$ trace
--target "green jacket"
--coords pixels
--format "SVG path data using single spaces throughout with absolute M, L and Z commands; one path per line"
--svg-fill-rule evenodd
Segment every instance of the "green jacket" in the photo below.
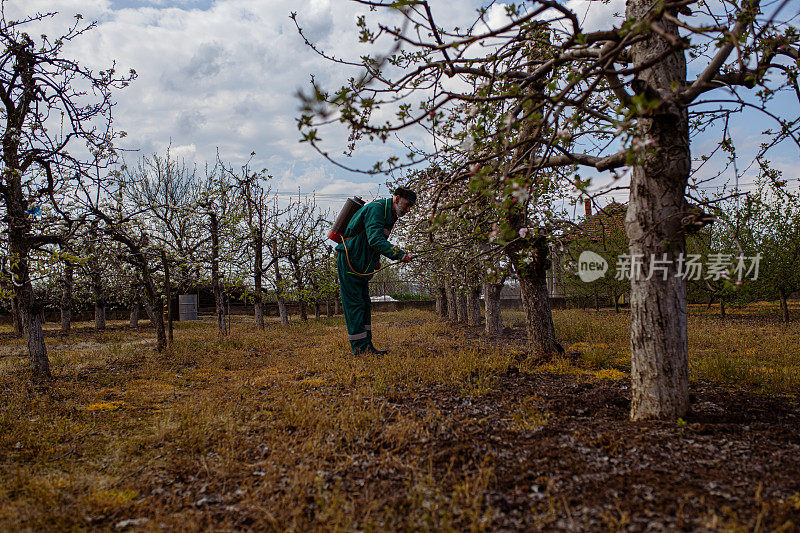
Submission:
M 400 248 L 390 243 L 387 239 L 396 221 L 391 205 L 392 198 L 373 201 L 362 207 L 351 219 L 343 235 L 345 241 L 336 247 L 336 252 L 345 253 L 345 244 L 349 261 L 347 272 L 354 270 L 359 273 L 367 273 L 375 270 L 381 254 L 392 260 L 400 260 L 406 253 Z

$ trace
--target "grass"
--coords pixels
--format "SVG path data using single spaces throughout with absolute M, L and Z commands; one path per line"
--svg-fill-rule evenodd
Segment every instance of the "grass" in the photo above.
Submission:
M 736 314 L 724 320 L 705 310 L 705 306 L 691 306 L 688 321 L 690 378 L 694 380 L 708 380 L 732 386 L 742 386 L 762 393 L 796 394 L 800 389 L 800 322 L 785 324 L 776 320 L 777 303 L 763 302 L 754 305 L 750 308 L 737 309 Z M 579 354 L 577 359 L 557 358 L 538 370 L 572 374 L 600 379 L 620 379 L 628 377 L 630 372 L 629 312 L 614 313 L 610 310 L 592 311 L 574 310 L 554 310 L 554 322 L 558 338 L 567 351 Z M 520 312 L 505 313 L 512 325 L 521 326 L 525 316 Z
M 341 317 L 258 329 L 242 320 L 234 320 L 231 337 L 219 339 L 211 322 L 177 324 L 175 344 L 161 355 L 151 350 L 152 330 L 107 332 L 89 340 L 82 335 L 49 339 L 54 381 L 43 385 L 27 380 L 27 359 L 12 354 L 22 346 L 18 339 L 3 340 L 0 367 L 0 529 L 59 530 L 111 528 L 129 518 L 145 529 L 373 529 L 440 529 L 481 531 L 489 528 L 492 512 L 483 499 L 493 474 L 491 459 L 474 470 L 451 468 L 444 477 L 433 475 L 431 452 L 418 445 L 440 429 L 446 413 L 434 404 L 419 410 L 396 409 L 396 401 L 413 402 L 422 389 L 448 388 L 467 399 L 493 394 L 499 374 L 517 363 L 510 351 L 475 341 L 471 333 L 432 319 L 430 312 L 412 310 L 376 315 L 376 345 L 393 350 L 388 358 L 350 356 Z M 800 326 L 691 316 L 689 320 L 691 377 L 768 392 L 796 393 L 800 386 Z M 523 370 L 572 374 L 588 380 L 626 379 L 630 370 L 627 313 L 562 310 L 553 313 L 558 337 L 574 356 Z M 508 408 L 509 427 L 515 431 L 534 431 L 554 422 L 533 395 Z M 352 486 L 347 472 L 367 468 L 376 478 L 365 485 Z M 404 480 L 401 490 L 380 485 L 383 478 Z M 505 313 L 506 323 L 521 321 L 520 313 Z M 362 444 L 367 440 L 379 446 L 367 452 Z
M 396 349 L 394 357 L 353 359 L 349 352 L 341 318 L 271 326 L 264 332 L 242 322 L 234 322 L 231 337 L 219 340 L 211 324 L 178 325 L 175 345 L 160 355 L 121 336 L 98 344 L 68 339 L 54 341 L 64 346 L 52 352 L 54 381 L 44 386 L 28 381 L 25 357 L 7 356 L 0 360 L 0 480 L 0 528 L 67 530 L 100 525 L 107 528 L 132 517 L 146 517 L 150 528 L 162 523 L 170 530 L 208 527 L 203 509 L 235 506 L 238 511 L 214 526 L 263 529 L 352 528 L 418 528 L 485 529 L 489 524 L 482 496 L 492 466 L 487 464 L 478 474 L 454 471 L 445 480 L 426 477 L 429 467 L 422 460 L 401 466 L 410 483 L 404 493 L 355 498 L 343 479 L 320 474 L 352 469 L 361 440 L 374 438 L 392 448 L 408 445 L 440 423 L 437 417 L 396 416 L 390 399 L 432 384 L 455 388 L 467 396 L 490 392 L 495 374 L 508 366 L 510 358 L 499 351 L 477 346 L 466 349 L 467 339 L 423 312 L 380 315 L 378 345 Z M 399 339 L 404 339 L 408 346 L 400 351 Z

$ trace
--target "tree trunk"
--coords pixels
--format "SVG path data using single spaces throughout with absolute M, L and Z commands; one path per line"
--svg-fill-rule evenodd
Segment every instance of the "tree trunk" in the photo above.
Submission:
M 485 332 L 488 337 L 496 337 L 502 335 L 503 328 L 501 314 L 501 302 L 500 297 L 503 286 L 502 284 L 484 283 L 484 289 L 485 323 Z
M 134 329 L 138 329 L 139 316 L 140 312 L 140 306 L 138 301 L 134 301 L 131 306 L 130 313 L 130 327 Z
M 447 308 L 446 291 L 444 287 L 438 287 L 436 293 L 436 301 L 435 306 L 436 314 L 441 317 L 447 317 Z
M 456 322 L 458 321 L 457 308 L 457 295 L 455 290 L 451 283 L 446 283 L 446 296 L 447 302 L 446 307 L 448 320 Z
M 71 328 L 72 306 L 72 295 L 74 280 L 74 265 L 69 261 L 65 261 L 63 274 L 61 282 L 62 286 L 62 291 L 60 304 L 61 310 L 61 332 L 65 334 L 69 332 Z
M 254 283 L 255 301 L 254 305 L 255 319 L 257 326 L 261 329 L 265 328 L 263 305 L 262 274 L 263 276 L 263 230 L 260 226 L 255 232 L 254 247 L 255 256 L 254 267 Z
M 332 300 L 328 299 L 326 301 L 326 315 L 327 317 L 331 317 L 332 315 L 332 308 L 331 301 Z
M 303 281 L 302 274 L 299 269 L 299 264 L 294 264 L 295 274 L 295 279 L 297 286 L 298 301 L 299 307 L 299 311 L 300 317 L 302 321 L 306 321 L 308 319 L 305 299 L 304 298 L 304 285 Z
M 282 296 L 278 296 L 277 300 L 278 308 L 281 324 L 289 324 L 287 308 L 285 300 Z
M 14 335 L 17 337 L 22 337 L 24 333 L 23 329 L 23 325 L 22 314 L 19 303 L 19 298 L 16 294 L 15 290 L 11 301 L 12 319 Z
M 787 324 L 790 320 L 788 305 L 787 296 L 787 292 L 783 289 L 779 289 L 780 305 L 782 321 Z
M 552 317 L 552 313 L 547 290 L 546 277 L 542 276 L 526 274 L 522 275 L 518 274 L 519 283 L 522 295 L 523 307 L 525 312 L 529 347 L 534 360 L 540 360 L 548 358 L 555 353 L 563 353 L 563 349 L 557 341 Z
M 319 302 L 315 299 L 313 306 L 314 305 L 315 318 L 320 320 L 321 316 L 321 308 Z
M 288 316 L 283 288 L 283 283 L 279 263 L 277 249 L 277 244 L 273 239 L 272 243 L 274 266 L 275 273 L 276 293 L 279 313 L 281 324 L 288 324 Z
M 480 285 L 474 288 L 466 295 L 467 299 L 467 322 L 469 326 L 478 327 L 481 325 L 481 317 L 480 294 L 481 294 Z
M 529 349 L 534 360 L 544 360 L 557 353 L 563 353 L 563 349 L 556 339 L 549 296 L 547 288 L 547 270 L 550 266 L 549 259 L 549 250 L 547 239 L 543 236 L 538 236 L 522 242 L 519 246 L 509 247 L 507 253 L 517 274 L 522 300 L 522 304 L 525 315 Z M 511 217 L 510 222 L 515 226 L 522 227 L 523 222 L 521 218 Z
M 101 331 L 106 329 L 106 310 L 104 301 L 95 301 L 95 307 L 94 305 L 95 315 L 95 330 Z
M 458 292 L 456 296 L 457 304 L 457 319 L 458 323 L 467 323 L 468 319 L 468 299 L 466 294 Z
M 95 303 L 94 307 L 95 313 L 95 330 L 101 331 L 106 329 L 106 305 L 102 289 L 102 281 L 99 272 L 92 274 L 93 282 L 92 281 Z
M 686 64 L 684 51 L 673 52 L 637 74 L 634 88 L 646 97 L 660 90 L 663 102 L 650 115 L 638 117 L 635 140 L 650 148 L 638 154 L 639 162 L 632 167 L 629 205 L 625 222 L 631 256 L 643 258 L 645 266 L 653 259 L 666 260 L 669 266 L 666 275 L 631 275 L 631 318 L 632 390 L 631 419 L 636 421 L 650 419 L 673 419 L 685 415 L 689 406 L 686 284 L 684 279 L 676 275 L 677 258 L 686 252 L 685 234 L 681 224 L 686 205 L 685 190 L 691 166 L 688 119 L 686 108 L 671 97 L 670 88 L 674 86 L 683 87 L 686 81 Z M 669 44 L 660 36 L 650 33 L 645 39 L 630 46 L 632 67 L 643 65 L 669 48 Z M 659 0 L 628 0 L 626 14 L 628 20 L 642 20 L 659 5 Z M 657 21 L 665 32 L 679 38 L 675 22 L 662 18 Z
M 157 320 L 155 313 L 153 305 L 148 303 L 146 299 L 142 303 L 143 308 L 144 308 L 150 322 L 155 328 Z
M 173 324 L 172 301 L 172 292 L 170 275 L 169 262 L 165 251 L 162 250 L 162 261 L 164 270 L 165 292 L 167 311 L 167 341 L 170 347 L 173 343 Z
M 338 295 L 336 299 L 334 299 L 334 314 L 337 315 L 340 313 L 339 306 L 339 302 Z
M 221 337 L 226 335 L 226 330 L 224 306 L 224 301 L 220 282 L 219 261 L 219 225 L 216 212 L 210 212 L 212 246 L 212 286 L 215 302 L 215 311 L 218 329 L 218 333 Z
M 102 273 L 97 254 L 97 248 L 99 241 L 96 223 L 92 223 L 90 230 L 90 256 L 88 264 L 90 271 L 91 284 L 94 298 L 95 318 L 95 331 L 101 331 L 106 329 L 106 304 L 103 283 Z
M 163 316 L 164 312 L 163 306 L 163 302 L 158 295 L 152 303 L 149 298 L 144 300 L 143 304 L 148 315 L 156 330 L 157 338 L 157 351 L 162 352 L 166 347 L 167 341 Z
M 38 305 L 34 300 L 33 291 L 29 281 L 26 287 L 21 293 L 21 310 L 22 316 L 23 330 L 28 349 L 34 377 L 41 379 L 50 379 L 51 377 L 41 321 L 41 313 Z
M 263 306 L 263 302 L 255 302 L 254 306 L 255 320 L 257 326 L 261 329 L 265 329 L 265 324 Z
M 14 281 L 14 296 L 17 302 L 22 331 L 27 345 L 32 374 L 35 379 L 50 379 L 51 375 L 41 321 L 41 305 L 36 301 L 30 277 L 28 253 L 29 249 L 27 227 L 26 223 L 18 224 L 13 221 L 25 221 L 24 212 L 15 213 L 16 209 L 12 210 L 15 206 L 7 201 L 7 207 L 10 212 L 9 235 L 9 253 L 15 260 L 10 268 Z

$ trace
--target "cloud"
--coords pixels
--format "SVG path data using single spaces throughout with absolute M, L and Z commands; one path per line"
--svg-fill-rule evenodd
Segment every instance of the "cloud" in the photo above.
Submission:
M 298 89 L 307 87 L 311 73 L 327 86 L 345 82 L 349 73 L 318 56 L 303 43 L 288 15 L 297 10 L 307 36 L 327 51 L 339 57 L 357 58 L 360 52 L 355 27 L 356 15 L 367 10 L 355 3 L 326 0 L 251 2 L 247 0 L 219 0 L 215 2 L 169 1 L 134 2 L 95 0 L 32 0 L 23 6 L 27 13 L 57 9 L 59 16 L 38 25 L 51 36 L 65 29 L 77 13 L 98 22 L 97 27 L 69 45 L 65 54 L 98 71 L 116 63 L 118 73 L 134 68 L 139 76 L 127 89 L 115 93 L 115 128 L 128 132 L 123 148 L 149 153 L 169 145 L 193 148 L 183 155 L 199 163 L 214 159 L 218 147 L 222 156 L 236 164 L 247 159 L 251 151 L 257 152 L 255 166 L 270 166 L 274 172 L 284 174 L 299 164 L 322 165 L 324 160 L 306 144 L 300 144 L 295 120 L 299 112 Z M 333 129 L 325 130 L 326 146 L 339 152 L 346 144 L 345 131 Z

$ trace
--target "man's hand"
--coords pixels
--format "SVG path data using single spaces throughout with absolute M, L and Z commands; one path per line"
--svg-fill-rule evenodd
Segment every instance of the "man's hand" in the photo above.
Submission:
M 404 253 L 406 254 L 401 258 L 401 260 L 403 263 L 407 263 L 411 261 L 413 259 L 413 255 L 412 255 L 408 253 Z

